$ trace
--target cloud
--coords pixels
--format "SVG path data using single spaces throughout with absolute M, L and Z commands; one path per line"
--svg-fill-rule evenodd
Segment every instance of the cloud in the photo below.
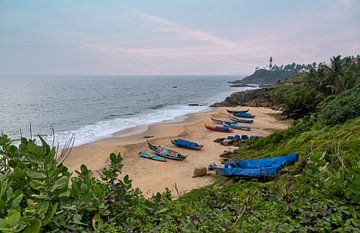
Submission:
M 230 40 L 224 38 L 205 31 L 178 24 L 169 20 L 156 16 L 144 13 L 138 10 L 132 9 L 131 11 L 135 13 L 138 16 L 142 18 L 147 21 L 151 21 L 156 24 L 160 29 L 175 33 L 180 36 L 181 36 L 185 39 L 196 40 L 227 47 L 235 46 L 235 43 Z
M 179 65 L 186 63 L 189 69 L 185 69 L 185 73 L 206 73 L 214 64 L 219 66 L 217 70 L 221 70 L 225 73 L 244 72 L 250 72 L 255 66 L 262 66 L 266 64 L 269 56 L 273 56 L 278 64 L 291 62 L 293 61 L 307 63 L 326 59 L 335 54 L 351 53 L 354 49 L 359 47 L 354 39 L 358 37 L 359 33 L 351 27 L 345 27 L 339 14 L 334 15 L 329 11 L 320 12 L 315 16 L 300 14 L 282 22 L 274 22 L 261 28 L 255 28 L 246 32 L 239 30 L 241 36 L 234 36 L 230 39 L 219 35 L 220 28 L 217 34 L 190 26 L 180 24 L 161 17 L 147 14 L 137 10 L 130 10 L 142 24 L 146 24 L 148 32 L 137 29 L 141 35 L 149 37 L 145 40 L 135 38 L 126 41 L 110 40 L 94 40 L 84 42 L 81 47 L 102 54 L 115 60 L 131 60 L 144 66 L 149 65 L 144 72 L 153 73 L 159 72 L 182 73 L 185 65 Z M 166 70 L 162 64 L 167 64 Z M 332 25 L 327 28 L 323 25 Z

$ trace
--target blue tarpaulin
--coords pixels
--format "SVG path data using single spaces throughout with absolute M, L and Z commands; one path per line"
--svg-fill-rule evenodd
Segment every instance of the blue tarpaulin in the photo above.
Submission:
M 266 158 L 254 160 L 239 160 L 235 162 L 229 162 L 225 164 L 224 168 L 219 168 L 218 171 L 224 175 L 230 177 L 235 176 L 239 176 L 259 178 L 264 178 L 275 175 L 276 173 L 286 165 L 292 164 L 298 159 L 299 153 L 294 153 L 287 155 L 271 158 Z
M 200 146 L 197 143 L 181 139 L 176 139 L 176 145 L 177 145 L 184 148 L 192 149 L 196 149 L 196 147 Z

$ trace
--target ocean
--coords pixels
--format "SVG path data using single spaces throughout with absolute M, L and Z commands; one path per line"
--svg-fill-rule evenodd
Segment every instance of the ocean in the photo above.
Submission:
M 23 136 L 30 137 L 30 122 L 33 136 L 39 134 L 50 142 L 52 141 L 52 127 L 55 132 L 55 140 L 61 145 L 73 135 L 75 136 L 75 146 L 94 141 L 109 136 L 118 131 L 132 127 L 151 124 L 171 120 L 183 115 L 207 110 L 211 104 L 224 100 L 226 96 L 235 91 L 241 91 L 250 88 L 236 87 L 229 87 L 228 81 L 232 81 L 240 78 L 233 76 L 46 76 L 42 75 L 12 76 L 1 75 L 0 80 L 0 132 L 5 133 L 13 139 L 20 139 L 20 129 Z M 188 104 L 200 104 L 204 106 L 188 106 Z

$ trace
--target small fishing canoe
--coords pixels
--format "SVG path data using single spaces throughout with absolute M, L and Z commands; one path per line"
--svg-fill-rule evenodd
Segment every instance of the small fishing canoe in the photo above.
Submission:
M 245 113 L 246 113 L 250 110 L 249 109 L 243 110 L 228 110 L 227 108 L 227 112 L 232 114 L 240 112 Z
M 233 115 L 237 117 L 248 118 L 254 118 L 255 116 L 249 113 L 237 112 L 238 113 L 233 113 Z
M 198 143 L 182 139 L 178 138 L 171 138 L 170 141 L 175 145 L 183 148 L 195 150 L 199 150 L 204 146 L 199 144 Z
M 179 160 L 181 161 L 185 159 L 186 159 L 187 156 L 186 155 L 182 155 L 177 152 L 172 150 L 165 147 L 153 145 L 149 142 L 148 143 L 149 148 L 155 152 L 158 155 L 164 158 L 175 160 Z
M 211 117 L 211 120 L 216 123 L 219 124 L 223 125 L 225 123 L 231 124 L 232 122 L 232 124 L 236 124 L 236 122 L 223 120 L 222 119 L 218 119 Z
M 206 128 L 213 131 L 222 132 L 230 133 L 234 131 L 233 130 L 226 126 L 211 126 L 205 125 Z
M 251 128 L 247 126 L 243 126 L 235 124 L 228 124 L 224 123 L 224 126 L 239 130 L 251 131 L 250 130 Z
M 162 162 L 166 162 L 166 158 L 164 158 L 159 156 L 148 154 L 144 152 L 139 152 L 139 156 L 145 158 L 153 160 Z
M 240 123 L 244 123 L 249 124 L 253 123 L 253 120 L 247 119 L 243 119 L 232 116 L 229 116 L 230 120 L 234 122 Z

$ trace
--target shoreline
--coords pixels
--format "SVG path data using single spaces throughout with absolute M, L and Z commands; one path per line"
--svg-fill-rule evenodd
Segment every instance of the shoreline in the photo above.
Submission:
M 186 114 L 176 119 L 158 123 L 130 128 L 115 133 L 110 137 L 105 138 L 75 147 L 74 147 L 70 155 L 64 163 L 68 167 L 70 171 L 78 170 L 82 163 L 86 164 L 95 174 L 108 164 L 108 160 L 110 153 L 121 153 L 123 160 L 123 166 L 122 176 L 128 175 L 133 182 L 133 187 L 138 188 L 148 197 L 155 193 L 164 191 L 168 187 L 175 197 L 196 188 L 205 187 L 213 182 L 210 176 L 192 178 L 195 167 L 206 167 L 210 161 L 214 161 L 218 164 L 220 164 L 219 156 L 225 151 L 229 150 L 233 147 L 225 147 L 219 144 L 213 142 L 216 138 L 223 137 L 227 135 L 242 134 L 265 136 L 270 135 L 274 130 L 288 128 L 288 122 L 276 120 L 272 115 L 281 112 L 266 108 L 258 107 L 246 107 L 256 116 L 255 121 L 251 126 L 254 129 L 250 131 L 236 131 L 230 134 L 214 132 L 205 129 L 204 123 L 213 124 L 210 119 L 212 115 L 220 117 L 228 115 L 225 107 L 219 107 L 200 112 Z M 169 160 L 165 163 L 161 163 L 156 161 L 140 158 L 137 153 L 141 151 L 150 152 L 147 146 L 147 139 L 153 143 L 173 149 L 183 154 L 189 155 L 185 161 L 177 161 Z M 199 151 L 188 150 L 174 146 L 169 139 L 171 137 L 180 137 L 197 142 L 204 145 L 203 149 Z M 151 136 L 151 138 L 143 138 Z

